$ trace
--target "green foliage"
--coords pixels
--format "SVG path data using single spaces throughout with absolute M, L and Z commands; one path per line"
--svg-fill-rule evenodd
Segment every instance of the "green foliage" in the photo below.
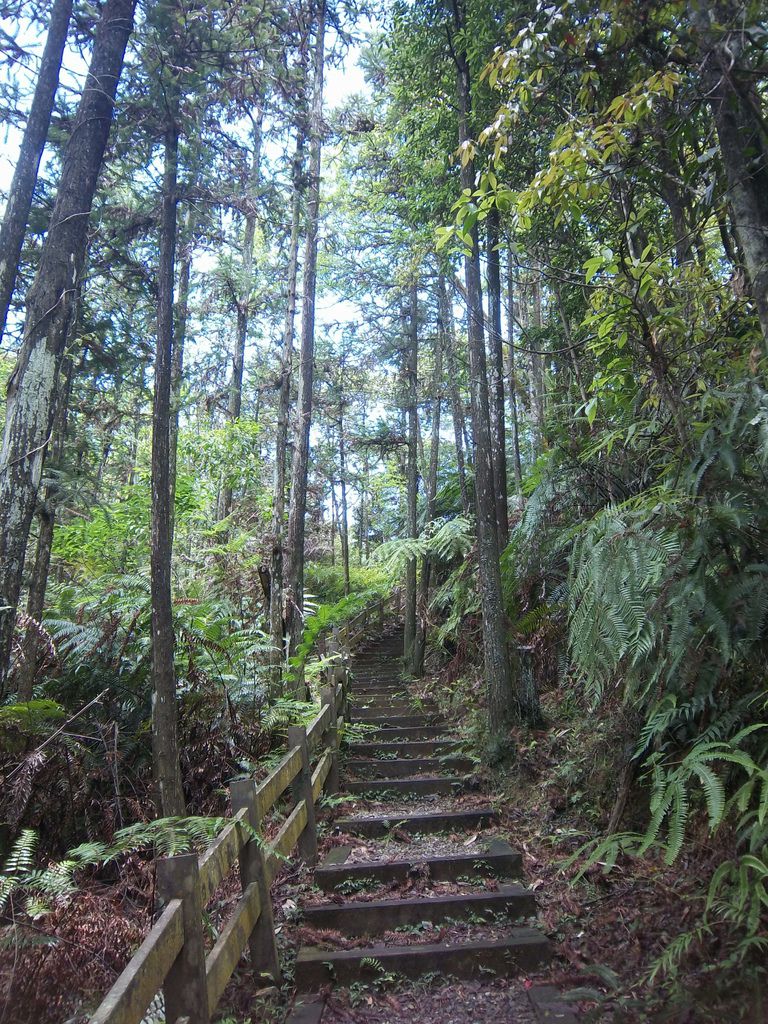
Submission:
M 313 561 L 308 563 L 305 569 L 305 588 L 323 604 L 334 605 L 344 598 L 344 575 L 342 566 Z M 362 565 L 350 564 L 350 593 L 355 594 L 362 592 L 385 597 L 391 588 L 391 576 L 380 566 L 376 564 Z
M 223 818 L 188 817 L 184 818 L 163 818 L 131 825 L 116 832 L 111 843 L 94 841 L 82 844 L 70 851 L 65 859 L 40 869 L 34 867 L 38 838 L 33 829 L 22 830 L 0 870 L 0 914 L 4 913 L 10 900 L 21 897 L 24 901 L 25 912 L 34 920 L 50 912 L 52 906 L 71 896 L 77 889 L 76 873 L 86 868 L 107 864 L 128 853 L 147 850 L 154 856 L 170 856 L 204 848 L 228 822 Z
M 375 589 L 371 591 L 351 594 L 330 605 L 323 604 L 318 606 L 315 611 L 306 618 L 301 640 L 294 655 L 290 660 L 290 679 L 296 678 L 300 670 L 306 669 L 319 637 L 324 633 L 344 624 L 376 600 L 379 594 Z M 332 659 L 314 659 L 314 668 L 315 674 L 325 667 Z
M 375 553 L 376 560 L 382 563 L 388 573 L 400 575 L 408 562 L 414 559 L 422 560 L 428 558 L 440 562 L 450 562 L 458 558 L 464 558 L 474 544 L 473 524 L 470 519 L 464 516 L 456 517 L 430 523 L 418 538 L 401 538 L 383 543 L 377 549 Z

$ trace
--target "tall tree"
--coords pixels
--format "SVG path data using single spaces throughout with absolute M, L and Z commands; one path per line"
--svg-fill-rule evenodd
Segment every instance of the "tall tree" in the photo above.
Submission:
M 418 297 L 418 284 L 415 279 L 410 286 L 408 313 L 404 315 L 406 340 L 403 362 L 405 400 L 404 404 L 407 426 L 406 491 L 406 512 L 405 533 L 410 539 L 418 537 L 417 503 L 418 497 L 418 410 L 417 397 L 419 320 Z M 404 662 L 407 673 L 416 675 L 417 587 L 417 560 L 414 554 L 406 563 L 404 614 Z
M 305 523 L 314 377 L 314 354 L 315 316 L 323 122 L 323 93 L 325 58 L 326 0 L 319 0 L 315 16 L 315 31 L 308 177 L 305 250 L 303 268 L 303 292 L 295 444 L 292 464 L 289 518 L 288 526 L 286 579 L 288 592 L 287 616 L 291 646 L 296 648 L 303 626 L 304 553 Z
M 441 272 L 438 277 L 438 315 L 442 324 L 446 340 L 446 361 L 448 376 L 448 385 L 451 407 L 457 468 L 463 512 L 468 515 L 470 509 L 470 501 L 466 475 L 464 444 L 465 425 L 464 408 L 458 384 L 456 356 L 456 344 L 454 316 L 444 276 Z
M 275 448 L 275 459 L 272 525 L 272 546 L 270 564 L 270 632 L 272 648 L 272 685 L 277 688 L 280 680 L 284 641 L 284 534 L 286 469 L 291 387 L 293 367 L 298 268 L 298 255 L 303 193 L 305 126 L 301 125 L 298 130 L 295 150 L 292 161 L 291 222 L 288 251 L 286 308 L 281 351 Z
M 768 353 L 768 139 L 766 135 L 766 120 L 756 82 L 755 70 L 748 59 L 749 35 L 744 30 L 750 16 L 758 17 L 754 6 L 733 0 L 690 0 L 691 22 L 698 32 L 703 53 L 701 66 L 702 86 L 713 113 L 728 189 L 728 196 L 733 215 L 734 229 L 743 254 L 744 265 L 763 336 L 764 354 Z
M 425 482 L 426 501 L 425 516 L 425 531 L 435 518 L 436 506 L 438 469 L 439 462 L 443 367 L 443 356 L 444 336 L 443 325 L 439 323 L 434 355 L 434 370 L 432 388 L 432 424 L 429 462 Z M 432 570 L 432 560 L 428 554 L 422 559 L 419 580 L 417 606 L 417 622 L 413 661 L 414 675 L 419 677 L 423 676 L 427 642 L 428 605 Z
M 513 470 L 516 490 L 519 495 L 522 489 L 522 468 L 520 448 L 520 420 L 517 399 L 517 373 L 515 351 L 515 326 L 516 322 L 515 301 L 515 269 L 514 258 L 510 246 L 508 250 L 507 263 L 507 329 L 508 333 L 507 368 L 507 395 L 508 395 L 513 447 Z
M 48 32 L 32 102 L 7 200 L 0 233 L 0 341 L 5 333 L 8 313 L 15 287 L 20 258 L 40 162 L 48 134 L 72 12 L 72 0 L 54 0 L 51 10 Z
M 488 389 L 478 231 L 475 223 L 470 230 L 472 249 L 465 255 L 464 264 L 467 296 L 468 342 L 472 423 L 475 452 L 475 508 L 477 521 L 479 578 L 482 607 L 484 654 L 488 709 L 488 727 L 491 738 L 503 738 L 509 723 L 518 709 L 511 671 L 507 620 L 503 608 L 499 556 L 499 539 Z M 463 148 L 470 144 L 471 90 L 470 67 L 466 50 L 466 13 L 463 0 L 452 0 L 453 19 L 452 48 L 456 71 L 459 118 L 459 145 Z M 474 161 L 465 154 L 462 159 L 461 184 L 464 189 L 474 190 Z
M 259 95 L 255 111 L 249 112 L 251 124 L 251 166 L 245 200 L 245 220 L 239 282 L 236 286 L 236 303 L 237 313 L 227 411 L 229 421 L 234 424 L 239 418 L 241 412 L 245 355 L 252 301 L 254 244 L 257 224 L 257 204 L 260 179 L 264 112 L 264 99 Z M 231 484 L 225 481 L 222 491 L 220 518 L 227 518 L 231 511 L 233 494 Z
M 186 808 L 180 770 L 176 700 L 175 647 L 172 595 L 172 577 L 173 519 L 171 503 L 171 392 L 173 365 L 175 259 L 177 240 L 177 219 L 180 90 L 177 72 L 181 54 L 178 21 L 179 13 L 174 0 L 157 10 L 158 30 L 168 42 L 171 56 L 163 85 L 165 107 L 163 133 L 164 170 L 162 183 L 158 266 L 157 341 L 152 422 L 151 484 L 152 490 L 151 523 L 152 673 L 153 701 L 152 731 L 155 779 L 163 816 L 183 815 Z
M 507 545 L 509 531 L 507 485 L 504 374 L 502 334 L 502 301 L 499 245 L 500 233 L 498 210 L 494 207 L 489 213 L 487 220 L 487 269 L 489 318 L 488 329 L 490 371 L 489 376 L 489 406 L 491 418 L 491 437 L 493 448 L 493 461 L 496 513 L 500 549 Z
M 97 26 L 90 66 L 64 157 L 57 195 L 35 278 L 28 294 L 21 352 L 8 385 L 5 428 L 0 463 L 0 689 L 2 693 L 9 665 L 15 615 L 21 589 L 24 561 L 30 528 L 55 411 L 54 399 L 63 352 L 87 247 L 89 218 L 111 125 L 115 95 L 134 18 L 135 0 L 106 0 Z

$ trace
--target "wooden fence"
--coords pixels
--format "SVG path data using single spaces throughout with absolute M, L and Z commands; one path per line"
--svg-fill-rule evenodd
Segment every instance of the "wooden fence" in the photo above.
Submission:
M 323 792 L 336 792 L 339 778 L 339 743 L 347 712 L 348 656 L 373 622 L 382 627 L 388 608 L 399 615 L 400 595 L 396 592 L 361 611 L 321 643 L 326 653 L 340 656 L 326 674 L 326 685 L 321 688 L 320 710 L 309 725 L 288 728 L 288 751 L 265 781 L 239 780 L 230 785 L 233 819 L 201 855 L 193 853 L 158 859 L 156 867 L 157 889 L 165 907 L 136 953 L 93 1015 L 90 1024 L 139 1024 L 158 993 L 163 991 L 166 1024 L 208 1024 L 226 986 L 247 946 L 255 983 L 259 988 L 268 980 L 279 981 L 281 972 L 276 945 L 270 887 L 282 863 L 296 850 L 303 861 L 314 862 L 317 852 L 315 805 Z M 210 952 L 205 953 L 203 911 L 215 890 L 237 864 L 242 893 Z M 262 824 L 268 812 L 287 795 L 291 806 L 279 832 L 268 845 L 262 838 Z

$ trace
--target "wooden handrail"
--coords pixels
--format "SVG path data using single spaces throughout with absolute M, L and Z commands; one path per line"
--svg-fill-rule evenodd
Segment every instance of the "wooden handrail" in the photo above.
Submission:
M 289 729 L 289 749 L 267 778 L 257 785 L 252 779 L 233 784 L 234 817 L 200 856 L 183 855 L 158 861 L 158 877 L 161 866 L 168 903 L 127 966 L 90 1019 L 90 1024 L 139 1024 L 161 988 L 165 994 L 167 1011 L 176 1017 L 176 1024 L 207 1024 L 246 947 L 251 949 L 251 968 L 261 985 L 265 974 L 280 980 L 269 886 L 282 865 L 298 845 L 305 858 L 317 847 L 314 805 L 324 791 L 333 792 L 338 784 L 338 741 L 343 728 L 348 678 L 346 663 L 352 648 L 364 634 L 372 613 L 381 624 L 390 602 L 399 615 L 399 594 L 394 593 L 361 611 L 334 634 L 334 646 L 342 661 L 327 670 L 327 684 L 321 691 L 321 709 L 307 728 Z M 239 861 L 243 892 L 212 950 L 204 955 L 202 911 L 223 880 Z M 273 841 L 268 845 L 253 832 L 290 788 L 292 807 Z

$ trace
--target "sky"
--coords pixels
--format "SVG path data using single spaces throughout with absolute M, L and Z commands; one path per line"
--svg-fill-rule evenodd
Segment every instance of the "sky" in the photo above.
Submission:
M 26 63 L 16 63 L 5 69 L 6 78 L 18 83 L 21 99 L 20 106 L 24 112 L 29 104 L 39 60 L 45 40 L 44 34 L 10 19 L 0 19 L 0 29 L 19 43 L 31 56 Z M 359 62 L 360 50 L 359 44 L 347 48 L 342 64 L 338 66 L 326 66 L 324 104 L 326 115 L 357 93 L 367 94 L 368 90 Z M 0 134 L 0 210 L 4 204 L 4 198 L 10 187 L 17 159 L 23 126 L 5 123 Z M 78 95 L 87 69 L 87 62 L 79 50 L 70 45 L 65 51 L 60 87 Z M 327 325 L 333 322 L 354 320 L 358 314 L 354 306 L 338 297 L 325 295 L 317 303 L 317 320 L 320 325 Z M 212 256 L 203 256 L 197 270 L 204 273 L 216 259 Z M 366 21 L 357 26 L 359 36 L 374 26 Z M 334 45 L 333 33 L 329 33 L 328 48 Z M 42 170 L 46 169 L 44 154 Z

